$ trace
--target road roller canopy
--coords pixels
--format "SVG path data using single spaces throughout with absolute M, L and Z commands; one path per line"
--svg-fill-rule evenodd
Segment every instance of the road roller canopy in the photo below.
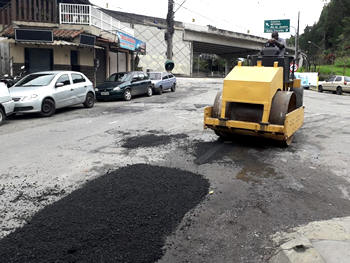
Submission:
M 278 89 L 282 90 L 283 86 L 283 69 L 280 67 L 268 67 L 256 66 L 252 67 L 240 66 L 236 66 L 227 76 L 224 80 L 223 97 L 223 101 L 230 101 L 252 103 L 265 104 L 269 103 L 274 95 Z

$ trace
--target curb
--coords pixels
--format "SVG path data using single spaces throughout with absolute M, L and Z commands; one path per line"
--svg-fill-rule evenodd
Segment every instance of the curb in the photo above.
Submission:
M 276 255 L 270 259 L 269 263 L 311 263 L 309 262 L 316 263 L 326 263 L 322 258 L 322 257 L 318 252 L 313 246 L 310 240 L 304 236 L 300 236 L 297 238 L 289 241 L 281 245 Z
M 287 240 L 287 242 L 283 243 L 276 252 L 276 253 L 269 261 L 269 263 L 341 263 L 350 262 L 350 217 L 345 217 L 343 218 L 336 218 L 325 221 L 312 222 L 304 226 L 293 228 L 292 232 L 284 233 L 277 233 L 271 237 L 277 244 Z

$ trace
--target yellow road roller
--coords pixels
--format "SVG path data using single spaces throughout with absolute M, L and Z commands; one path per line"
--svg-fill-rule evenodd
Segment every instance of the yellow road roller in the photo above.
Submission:
M 218 92 L 213 106 L 204 108 L 204 128 L 210 128 L 220 137 L 229 137 L 233 134 L 243 134 L 247 135 L 260 136 L 280 141 L 283 145 L 287 146 L 291 144 L 294 133 L 302 126 L 304 119 L 303 90 L 299 79 L 293 79 L 294 73 L 290 74 L 290 66 L 294 58 L 284 54 L 280 54 L 281 50 L 277 47 L 269 46 L 265 46 L 259 54 L 248 57 L 249 66 L 243 66 L 240 61 L 225 78 L 222 91 Z

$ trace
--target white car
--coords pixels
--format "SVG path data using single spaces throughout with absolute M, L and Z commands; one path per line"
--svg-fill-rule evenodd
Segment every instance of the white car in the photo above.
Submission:
M 28 75 L 22 79 L 9 89 L 12 98 L 15 102 L 15 113 L 28 113 L 39 112 L 43 116 L 47 117 L 53 115 L 56 109 L 79 104 L 83 104 L 87 108 L 93 107 L 95 102 L 95 93 L 92 82 L 83 74 L 79 72 L 69 71 L 47 71 L 43 72 L 39 72 Z
M 10 95 L 8 88 L 6 84 L 2 82 L 0 82 L 0 125 L 2 125 L 7 116 L 13 113 L 15 104 Z
M 350 92 L 350 77 L 344 76 L 331 76 L 330 78 L 325 81 L 319 82 L 318 89 L 319 92 L 328 91 L 332 91 L 332 92 L 337 94 L 340 95 L 344 92 Z

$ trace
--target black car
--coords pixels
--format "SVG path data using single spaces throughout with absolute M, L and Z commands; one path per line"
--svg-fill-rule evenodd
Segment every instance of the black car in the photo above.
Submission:
M 152 96 L 152 85 L 151 81 L 147 75 L 142 72 L 137 71 L 133 72 L 121 72 L 112 74 L 103 84 L 99 85 L 95 88 L 96 100 L 118 99 L 122 98 L 127 101 L 131 100 L 132 96 L 147 94 L 147 96 Z

